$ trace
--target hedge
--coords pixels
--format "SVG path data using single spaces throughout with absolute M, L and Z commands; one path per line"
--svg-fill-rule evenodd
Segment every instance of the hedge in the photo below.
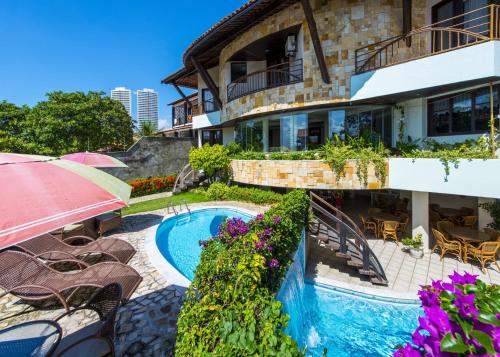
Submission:
M 207 189 L 206 194 L 210 200 L 219 201 L 227 200 L 238 201 L 242 201 L 251 202 L 257 204 L 274 204 L 279 202 L 284 197 L 280 194 L 272 191 L 266 191 L 254 188 L 247 188 L 235 186 L 228 186 L 222 183 L 214 183 Z
M 176 179 L 176 175 L 170 175 L 166 176 L 145 178 L 141 178 L 137 179 L 127 182 L 132 188 L 131 197 L 138 197 L 156 193 L 164 192 L 172 190 Z
M 280 203 L 248 223 L 233 218 L 220 226 L 217 236 L 201 242 L 203 250 L 193 281 L 187 293 L 177 324 L 178 331 L 176 345 L 176 355 L 181 356 L 203 355 L 218 356 L 277 356 L 302 356 L 303 352 L 292 338 L 284 332 L 289 318 L 282 310 L 282 304 L 274 298 L 279 288 L 298 247 L 308 214 L 309 199 L 303 190 L 295 190 L 284 196 Z

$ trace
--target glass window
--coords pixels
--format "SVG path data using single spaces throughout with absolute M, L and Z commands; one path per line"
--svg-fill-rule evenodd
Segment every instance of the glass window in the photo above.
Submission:
M 222 130 L 220 129 L 216 130 L 203 130 L 202 133 L 202 145 L 207 144 L 212 145 L 217 145 L 215 144 L 223 145 Z
M 347 113 L 346 118 L 346 131 L 348 136 L 356 137 L 359 136 L 360 130 L 359 124 L 358 115 L 357 113 Z
M 370 111 L 366 111 L 368 112 L 364 112 L 360 113 L 359 118 L 359 136 L 370 138 L 371 137 L 372 129 L 372 112 Z
M 337 135 L 340 139 L 345 140 L 345 127 L 346 115 L 345 110 L 337 110 L 328 112 L 329 128 L 329 137 L 330 139 Z
M 247 63 L 245 62 L 232 62 L 231 65 L 231 82 L 234 82 L 240 78 L 247 75 Z
M 475 98 L 475 131 L 485 131 L 489 130 L 490 114 L 490 88 L 485 88 L 478 91 Z M 495 119 L 499 112 L 498 99 L 498 91 L 494 87 L 493 94 L 494 113 Z
M 214 98 L 210 90 L 206 88 L 205 88 L 203 89 L 202 90 L 202 94 L 203 108 L 205 113 L 208 113 L 213 112 L 217 110 L 217 108 L 215 104 Z
M 471 93 L 467 93 L 456 96 L 452 100 L 452 132 L 457 133 L 470 132 L 472 128 L 471 127 L 472 103 L 471 98 Z
M 263 133 L 262 120 L 252 120 L 236 124 L 235 134 L 236 133 L 235 141 L 241 146 L 243 150 L 254 151 L 263 151 Z
M 449 133 L 450 129 L 449 128 L 450 120 L 449 99 L 444 99 L 430 103 L 430 110 L 431 130 L 431 134 L 434 135 L 445 134 Z
M 277 152 L 281 151 L 281 138 L 280 123 L 280 119 L 272 119 L 270 120 L 269 121 L 268 133 L 269 147 L 269 151 L 272 152 Z
M 281 138 L 281 151 L 302 151 L 307 150 L 307 133 L 308 125 L 307 114 L 300 114 L 294 115 L 281 117 L 280 126 L 281 124 L 281 130 L 280 134 Z

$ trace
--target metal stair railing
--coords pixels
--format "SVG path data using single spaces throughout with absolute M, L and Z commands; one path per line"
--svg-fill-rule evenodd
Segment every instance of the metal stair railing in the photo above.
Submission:
M 310 194 L 310 205 L 314 213 L 318 213 L 330 222 L 317 216 L 318 220 L 325 225 L 339 236 L 340 246 L 339 252 L 346 255 L 350 247 L 360 254 L 364 271 L 371 271 L 382 284 L 386 284 L 388 282 L 383 268 L 378 259 L 371 249 L 366 238 L 361 230 L 349 216 L 330 204 L 319 196 L 311 191 Z
M 190 178 L 194 181 L 195 176 L 197 173 L 197 171 L 192 169 L 190 164 L 189 163 L 185 165 L 177 176 L 173 187 L 173 192 L 176 192 L 176 188 L 179 186 L 181 187 L 185 186 L 185 184 L 186 180 Z

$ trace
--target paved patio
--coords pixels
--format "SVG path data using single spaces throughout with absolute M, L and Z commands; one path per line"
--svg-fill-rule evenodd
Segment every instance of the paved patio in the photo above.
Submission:
M 115 347 L 118 356 L 168 356 L 173 355 L 176 333 L 176 323 L 185 289 L 171 284 L 152 267 L 144 248 L 144 238 L 149 228 L 160 223 L 167 210 L 158 210 L 124 217 L 122 228 L 113 232 L 108 236 L 123 239 L 129 242 L 136 248 L 137 253 L 128 264 L 136 269 L 144 279 L 128 303 L 120 308 L 117 318 Z M 60 305 L 50 302 L 40 306 L 27 304 L 12 295 L 8 294 L 0 299 L 0 329 L 26 321 L 41 319 L 54 319 L 65 312 Z M 98 316 L 91 312 L 78 312 L 73 317 L 61 320 L 61 324 L 66 334 L 71 333 L 96 320 Z M 211 202 L 190 205 L 190 209 L 206 206 L 235 206 L 261 213 L 266 207 L 236 202 Z M 74 300 L 74 306 L 85 300 L 91 292 L 83 290 Z
M 484 282 L 500 284 L 500 272 L 491 266 L 486 270 L 486 274 L 482 273 L 478 265 L 462 263 L 453 256 L 445 256 L 441 262 L 439 254 L 426 253 L 422 259 L 415 259 L 402 250 L 403 245 L 390 241 L 384 243 L 383 239 L 372 238 L 367 240 L 371 248 L 379 260 L 384 269 L 389 282 L 389 286 L 380 286 L 371 284 L 368 279 L 360 276 L 355 269 L 344 264 L 344 259 L 335 257 L 334 252 L 316 242 L 310 242 L 308 258 L 307 277 L 316 281 L 374 294 L 411 299 L 415 299 L 420 286 L 431 282 L 431 280 L 445 279 L 455 271 L 461 272 L 466 271 L 473 274 L 477 274 Z

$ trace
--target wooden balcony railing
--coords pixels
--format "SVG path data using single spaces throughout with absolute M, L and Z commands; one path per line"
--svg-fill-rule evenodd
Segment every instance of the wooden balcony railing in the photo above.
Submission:
M 355 55 L 355 69 L 357 74 L 409 61 L 473 45 L 500 38 L 500 5 L 490 5 L 413 30 L 407 34 L 398 36 L 357 49 Z
M 292 61 L 268 67 L 264 70 L 252 73 L 242 77 L 231 83 L 227 87 L 227 101 L 229 102 L 240 97 L 272 88 L 301 82 L 303 81 L 303 68 L 302 59 L 297 59 Z

